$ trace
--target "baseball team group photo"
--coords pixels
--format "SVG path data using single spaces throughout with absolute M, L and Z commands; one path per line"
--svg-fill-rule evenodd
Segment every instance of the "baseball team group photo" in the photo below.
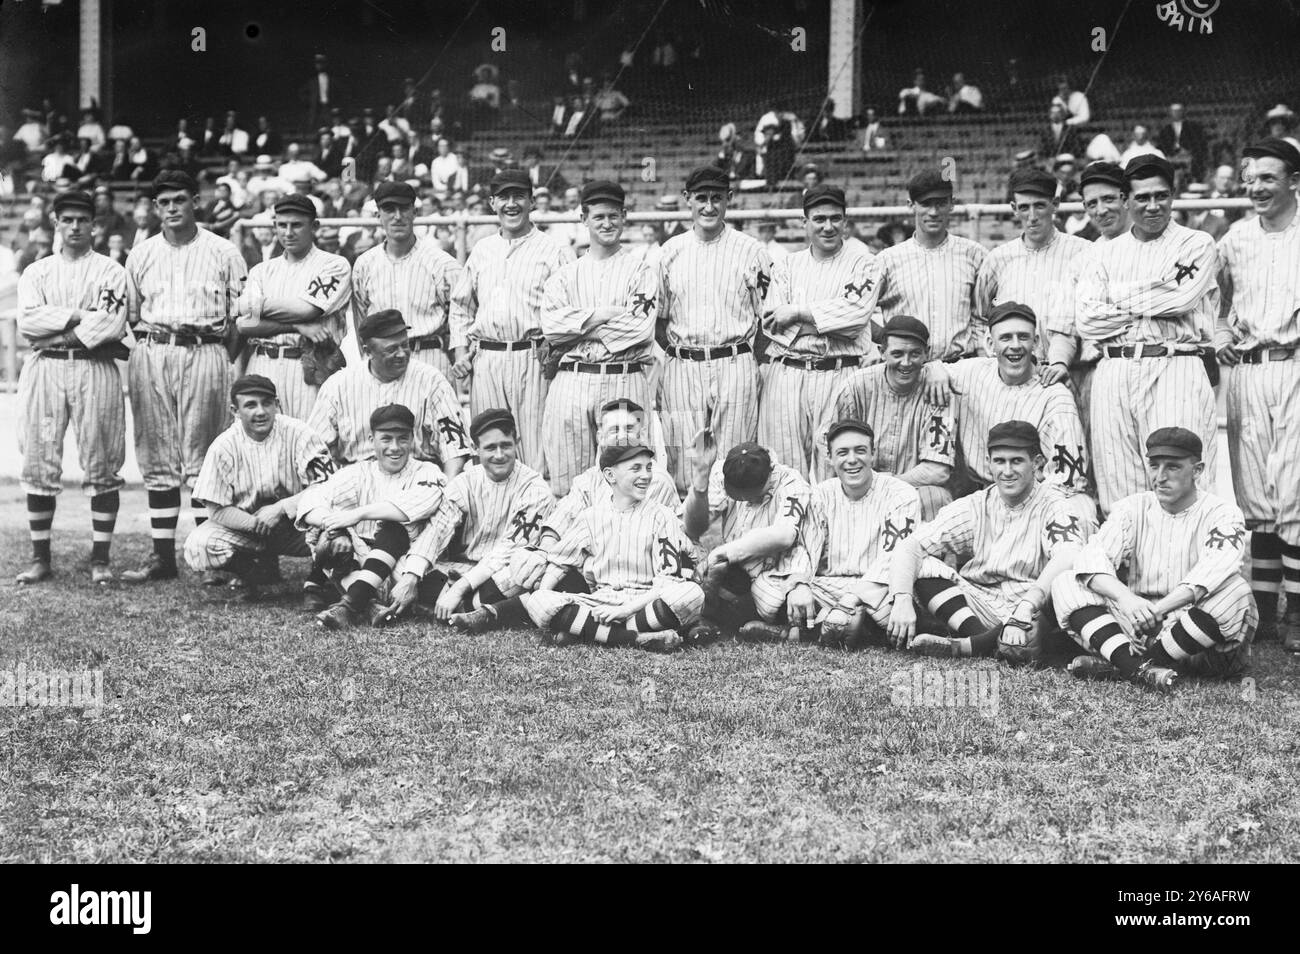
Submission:
M 0 736 L 10 755 L 0 790 L 0 859 L 12 862 L 1290 862 L 1300 853 L 1295 727 L 1300 698 L 1300 276 L 1299 4 L 1157 0 L 946 2 L 658 0 L 307 4 L 32 0 L 0 8 L 0 457 Z

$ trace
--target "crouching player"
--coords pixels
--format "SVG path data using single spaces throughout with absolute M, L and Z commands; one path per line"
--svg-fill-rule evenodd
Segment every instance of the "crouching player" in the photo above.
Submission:
M 184 547 L 185 559 L 192 569 L 201 572 L 228 570 L 243 581 L 246 600 L 257 599 L 257 584 L 275 576 L 274 557 L 281 555 L 306 557 L 312 555 L 302 531 L 293 525 L 307 487 L 325 481 L 334 469 L 330 452 L 316 432 L 305 422 L 280 414 L 276 386 L 262 375 L 246 375 L 233 382 L 230 393 L 234 423 L 216 438 L 205 456 L 192 495 L 205 504 L 210 518 L 188 535 Z M 314 582 L 326 582 L 318 575 Z
M 1243 513 L 1234 503 L 1197 490 L 1196 482 L 1205 468 L 1200 437 L 1181 427 L 1165 427 L 1150 433 L 1146 445 L 1151 490 L 1119 500 L 1094 538 L 1083 548 L 1071 571 L 1057 579 L 1052 590 L 1058 620 L 1091 655 L 1076 657 L 1069 669 L 1078 676 L 1127 679 L 1167 692 L 1172 690 L 1179 674 L 1230 677 L 1244 671 L 1258 616 L 1249 585 L 1240 575 L 1246 535 Z M 1118 575 L 1127 567 L 1127 585 Z
M 374 410 L 369 419 L 375 457 L 350 464 L 304 494 L 299 506 L 298 527 L 309 531 L 316 565 L 327 572 L 343 594 L 340 601 L 317 614 L 318 623 L 328 629 L 344 629 L 363 621 L 378 626 L 391 620 L 386 607 L 374 608 L 376 597 L 397 563 L 442 503 L 446 479 L 437 464 L 413 459 L 415 416 L 405 405 L 387 405 Z
M 549 632 L 555 645 L 590 642 L 606 646 L 634 646 L 668 652 L 682 643 L 681 630 L 698 620 L 704 599 L 703 589 L 693 580 L 692 546 L 671 509 L 646 498 L 653 476 L 654 451 L 642 444 L 603 447 L 598 463 L 613 492 L 613 501 L 594 506 L 580 514 L 550 553 L 549 564 L 537 591 L 450 617 L 454 627 L 476 632 L 495 626 L 537 626 Z M 592 594 L 560 592 L 553 589 L 570 568 L 584 569 L 596 582 Z
M 1055 622 L 1047 608 L 1053 581 L 1072 565 L 1087 531 L 1058 486 L 1037 480 L 1044 461 L 1036 427 L 1022 420 L 997 424 L 989 430 L 987 458 L 994 485 L 950 503 L 906 541 L 892 561 L 890 589 L 892 603 L 888 630 L 895 644 L 933 656 L 1000 656 L 1014 662 L 1036 662 L 1043 656 L 1043 639 Z M 913 596 L 956 636 L 917 634 Z M 938 558 L 954 556 L 962 568 L 957 572 Z

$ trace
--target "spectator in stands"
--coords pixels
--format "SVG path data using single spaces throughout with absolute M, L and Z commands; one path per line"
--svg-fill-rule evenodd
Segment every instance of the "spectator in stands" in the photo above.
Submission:
M 280 166 L 278 172 L 279 178 L 290 183 L 294 183 L 300 180 L 306 179 L 312 182 L 322 182 L 329 178 L 328 174 L 312 162 L 301 157 L 301 146 L 295 142 L 290 142 L 285 149 L 285 160 Z
M 380 156 L 375 163 L 375 170 L 372 179 L 372 185 L 376 185 L 381 182 L 394 180 L 393 169 L 393 162 L 391 156 Z
M 42 120 L 42 115 L 39 110 L 25 108 L 22 112 L 24 121 L 13 135 L 15 139 L 24 143 L 29 153 L 33 154 L 40 153 L 44 150 L 48 134 L 46 127 Z
M 416 133 L 412 142 L 409 157 L 413 166 L 426 166 L 425 178 L 427 178 L 427 169 L 437 155 L 434 138 L 428 132 Z
M 249 170 L 243 168 L 239 160 L 232 159 L 227 162 L 226 172 L 214 180 L 216 184 L 224 183 L 230 188 L 232 204 L 238 209 L 243 210 L 249 201 L 250 197 L 247 191 L 247 187 L 250 177 Z
M 402 116 L 404 116 L 412 129 L 418 131 L 427 131 L 429 119 L 428 99 L 420 96 L 417 84 L 413 77 L 406 77 L 403 81 L 402 93 L 397 107 Z
M 615 87 L 613 78 L 607 71 L 603 76 L 603 80 L 601 88 L 595 97 L 595 107 L 602 125 L 619 121 L 631 105 L 629 98 L 622 92 Z
M 452 142 L 445 137 L 440 137 L 436 144 L 437 155 L 429 165 L 429 176 L 433 194 L 440 200 L 447 198 L 450 193 L 468 189 L 468 173 L 459 156 L 452 149 Z
M 401 141 L 389 143 L 389 154 L 391 174 L 395 180 L 405 181 L 414 177 L 414 166 L 409 157 L 409 150 Z
M 257 129 L 251 141 L 250 150 L 257 154 L 264 154 L 279 155 L 283 149 L 283 144 L 280 134 L 274 131 L 267 116 L 263 115 L 257 118 Z
M 1066 234 L 1073 235 L 1088 241 L 1095 241 L 1101 234 L 1086 213 L 1081 209 L 1066 216 L 1058 224 L 1058 229 Z M 1064 195 L 1063 202 L 1069 202 L 1082 203 L 1082 195 L 1076 191 L 1072 191 Z
M 308 108 L 306 128 L 310 130 L 318 129 L 331 114 L 332 110 L 340 105 L 340 91 L 332 74 L 329 70 L 327 58 L 322 54 L 315 54 L 314 59 L 314 69 L 312 77 L 303 85 L 302 96 Z
M 978 113 L 984 111 L 984 99 L 981 90 L 977 87 L 967 82 L 964 73 L 954 73 L 949 91 L 948 108 L 949 113 Z
M 567 120 L 563 134 L 566 138 L 572 138 L 577 136 L 591 120 L 593 103 L 591 99 L 580 94 L 570 97 L 568 101 Z
M 129 152 L 129 140 L 113 140 L 113 152 L 109 155 L 107 175 L 113 181 L 130 181 L 133 167 Z
M 795 113 L 789 109 L 786 103 L 778 103 L 775 107 L 761 116 L 755 128 L 753 139 L 756 146 L 762 146 L 764 142 L 764 132 L 768 127 L 772 127 L 780 131 L 784 125 L 789 127 L 789 137 L 796 146 L 802 143 L 806 132 L 804 125 Z
M 269 260 L 282 252 L 282 248 L 276 239 L 275 229 L 266 225 L 243 229 L 240 250 L 242 256 L 249 267 Z
M 868 107 L 864 113 L 863 122 L 863 152 L 881 151 L 888 148 L 887 138 L 882 124 L 874 108 Z
M 238 125 L 237 113 L 232 110 L 226 113 L 225 124 L 218 140 L 218 149 L 221 154 L 226 155 L 242 156 L 248 153 L 250 138 L 247 132 Z
M 128 246 L 132 248 L 161 231 L 161 223 L 153 210 L 149 199 L 143 197 L 135 203 L 132 212 L 132 222 L 124 236 L 128 241 Z
M 25 167 L 30 152 L 23 141 L 13 137 L 8 127 L 0 125 L 0 174 L 15 175 Z
M 126 261 L 128 250 L 125 244 L 124 236 L 120 233 L 108 233 L 105 246 L 102 253 L 117 263 L 124 266 Z
M 850 133 L 850 126 L 849 121 L 835 117 L 835 101 L 828 96 L 824 102 L 818 119 L 809 135 L 809 142 L 839 142 L 847 139 Z
M 568 181 L 562 174 L 557 166 L 543 164 L 543 151 L 538 146 L 529 146 L 523 152 L 523 167 L 528 176 L 533 187 L 546 187 L 555 192 L 562 192 L 568 188 Z
M 1235 198 L 1240 197 L 1242 191 L 1236 166 L 1224 164 L 1217 167 L 1214 174 L 1211 178 L 1209 197 L 1214 199 L 1223 198 Z M 1224 209 L 1221 214 L 1230 225 L 1240 219 L 1246 214 L 1246 210 L 1240 209 Z
M 667 72 L 675 70 L 678 60 L 677 50 L 670 36 L 664 30 L 657 31 L 650 59 L 653 68 Z
M 81 140 L 89 140 L 92 149 L 98 150 L 105 146 L 107 139 L 106 132 L 99 120 L 98 109 L 91 108 L 83 111 L 81 122 L 76 132 L 76 139 Z
M 221 154 L 221 146 L 220 142 L 221 134 L 216 127 L 216 119 L 210 116 L 205 119 L 204 129 L 199 137 L 198 144 L 199 155 L 203 157 L 217 156 Z
M 101 228 L 106 237 L 116 233 L 123 234 L 127 231 L 127 221 L 115 208 L 111 189 L 107 186 L 102 185 L 96 187 L 93 192 L 94 212 L 92 220 L 93 225 Z
M 42 160 L 41 169 L 42 182 L 53 183 L 59 179 L 68 177 L 68 166 L 75 168 L 73 157 L 68 153 L 64 140 L 60 137 L 54 137 L 48 142 L 49 150 Z
M 327 179 L 336 179 L 341 175 L 345 149 L 337 144 L 333 132 L 328 129 L 323 129 L 318 138 L 317 157 L 315 165 L 324 174 Z
M 1300 150 L 1300 139 L 1295 138 L 1292 132 L 1296 125 L 1297 119 L 1296 115 L 1286 104 L 1278 104 L 1268 111 L 1265 124 L 1266 132 L 1269 137 L 1283 139 Z
M 926 78 L 923 70 L 917 69 L 914 73 L 911 86 L 901 89 L 898 96 L 898 114 L 923 116 L 943 109 L 945 102 L 943 98 L 926 89 Z
M 1190 229 L 1206 232 L 1217 242 L 1229 229 L 1229 223 L 1226 217 L 1213 209 L 1202 209 L 1200 210 L 1180 210 L 1174 213 L 1175 221 Z M 1209 198 L 1210 187 L 1202 183 L 1192 183 L 1177 198 L 1193 200 Z
M 1041 159 L 1050 159 L 1063 152 L 1077 155 L 1083 152 L 1083 145 L 1079 133 L 1069 123 L 1066 109 L 1061 103 L 1054 101 L 1049 108 L 1048 126 L 1040 139 L 1038 154 Z
M 107 132 L 108 141 L 111 143 L 119 140 L 124 141 L 129 141 L 135 134 L 134 130 L 125 116 L 117 115 L 114 119 Z
M 269 155 L 259 155 L 256 160 L 253 172 L 244 188 L 248 198 L 255 202 L 259 201 L 263 192 L 274 191 L 284 194 L 289 191 L 289 184 L 276 174 L 274 163 Z
M 1148 127 L 1144 124 L 1138 123 L 1133 128 L 1131 141 L 1121 154 L 1120 165 L 1126 165 L 1134 158 L 1141 155 L 1155 155 L 1161 158 L 1167 158 L 1161 150 L 1150 140 Z
M 760 222 L 758 228 L 758 240 L 767 251 L 773 263 L 778 261 L 788 256 L 789 252 L 776 238 L 777 226 L 772 222 Z
M 93 148 L 91 139 L 81 138 L 78 142 L 78 150 L 71 160 L 71 164 L 77 168 L 76 184 L 78 188 L 87 188 L 100 176 L 108 172 L 107 161 L 110 157 L 101 151 Z
M 190 139 L 180 144 L 176 151 L 166 156 L 159 167 L 178 170 L 185 172 L 197 181 L 203 172 L 203 166 L 194 153 L 193 143 Z
M 495 66 L 483 63 L 474 72 L 475 82 L 468 94 L 468 102 L 472 123 L 478 128 L 494 125 L 500 109 L 500 90 L 497 80 L 499 74 Z
M 399 143 L 405 145 L 411 141 L 413 133 L 412 128 L 408 120 L 397 112 L 396 106 L 390 104 L 386 108 L 384 117 L 378 124 L 378 128 L 386 137 L 389 144 Z
M 902 244 L 910 238 L 913 230 L 909 225 L 896 221 L 890 221 L 881 225 L 875 233 L 886 248 Z
M 200 219 L 210 231 L 225 238 L 229 237 L 234 223 L 239 217 L 239 212 L 232 203 L 230 187 L 223 183 L 216 186 L 212 200 L 201 209 Z
M 1077 161 L 1074 155 L 1069 153 L 1063 153 L 1054 158 L 1052 172 L 1058 183 L 1058 197 L 1067 193 L 1079 190 Z
M 20 275 L 32 263 L 51 254 L 53 243 L 52 233 L 44 228 L 36 228 L 29 234 L 27 243 L 19 255 L 17 261 L 17 270 Z
M 801 168 L 802 190 L 804 192 L 822 183 L 823 177 L 819 167 L 814 163 L 807 163 Z
M 184 142 L 189 142 L 197 147 L 198 143 L 190 132 L 189 127 L 189 120 L 183 117 L 178 119 L 176 129 L 172 135 L 170 140 L 166 145 L 173 149 L 177 149 Z
M 663 242 L 677 235 L 690 230 L 691 226 L 690 221 L 671 220 L 660 223 L 663 234 Z M 656 203 L 655 210 L 662 212 L 680 212 L 680 201 L 677 195 L 669 194 L 659 198 Z
M 141 183 L 149 183 L 157 174 L 159 170 L 158 160 L 153 151 L 147 148 L 139 137 L 132 137 L 128 144 L 128 155 L 131 165 L 130 178 Z
M 1187 160 L 1190 174 L 1193 180 L 1200 181 L 1204 171 L 1208 141 L 1204 128 L 1201 124 L 1185 118 L 1184 104 L 1175 102 L 1169 106 L 1169 120 L 1161 129 L 1156 140 L 1156 145 L 1165 156 L 1171 160 L 1182 158 Z
M 1091 121 L 1090 105 L 1084 92 L 1073 89 L 1068 76 L 1060 75 L 1057 79 L 1057 92 L 1051 104 L 1059 104 L 1064 110 L 1066 115 L 1065 122 L 1071 127 L 1078 127 L 1086 125 Z

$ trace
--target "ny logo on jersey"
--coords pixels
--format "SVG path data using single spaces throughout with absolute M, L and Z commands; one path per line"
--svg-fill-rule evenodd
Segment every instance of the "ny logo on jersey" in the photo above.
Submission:
M 309 294 L 314 297 L 322 294 L 327 295 L 332 294 L 338 286 L 340 279 L 337 275 L 329 278 L 326 282 L 323 276 L 319 276 L 312 280 L 309 286 Z
M 1176 283 L 1180 285 L 1184 278 L 1194 277 L 1196 272 L 1199 270 L 1199 266 L 1193 262 L 1186 265 L 1176 262 L 1175 266 L 1176 270 L 1175 279 Z
M 126 296 L 117 297 L 111 288 L 104 288 L 101 293 L 101 303 L 103 308 L 107 311 L 116 311 L 122 308 L 126 303 Z
M 1206 539 L 1206 545 L 1222 550 L 1225 546 L 1231 545 L 1235 547 L 1241 545 L 1245 531 L 1245 527 L 1237 527 L 1230 532 L 1226 532 L 1218 528 L 1211 528 Z
M 856 285 L 851 282 L 846 282 L 844 287 L 845 291 L 845 297 L 852 295 L 860 299 L 864 293 L 872 289 L 873 283 L 869 277 L 864 277 L 860 283 Z
M 661 563 L 661 568 L 675 575 L 682 569 L 682 563 L 679 551 L 667 537 L 657 537 L 659 548 L 658 552 Z
M 441 433 L 444 441 L 449 443 L 453 438 L 461 449 L 466 447 L 466 437 L 463 425 L 457 420 L 442 416 L 438 421 L 438 429 Z
M 802 521 L 805 515 L 806 509 L 804 503 L 794 496 L 788 496 L 786 499 L 786 509 L 783 515 L 788 516 L 794 516 L 797 521 Z
M 886 519 L 882 528 L 882 547 L 887 552 L 892 552 L 899 541 L 910 535 L 913 531 L 915 522 L 914 518 L 908 517 L 901 528 L 894 525 L 891 519 Z
M 766 298 L 767 293 L 770 282 L 770 275 L 759 268 L 756 277 L 756 285 L 762 298 Z
M 632 309 L 633 312 L 640 309 L 643 315 L 648 316 L 654 307 L 656 300 L 656 296 L 646 296 L 643 292 L 638 292 L 634 295 Z
M 1071 516 L 1068 522 L 1051 521 L 1046 524 L 1046 529 L 1049 543 L 1054 543 L 1072 540 L 1078 540 L 1080 537 L 1079 516 Z
M 927 431 L 930 437 L 930 447 L 941 453 L 949 452 L 952 434 L 950 428 L 946 425 L 942 414 L 933 414 Z
M 333 459 L 327 456 L 316 456 L 307 462 L 305 469 L 309 483 L 319 483 L 325 481 L 335 470 Z
M 1071 455 L 1063 445 L 1055 444 L 1056 453 L 1052 459 L 1055 466 L 1055 473 L 1067 473 L 1065 480 L 1067 484 L 1073 485 L 1078 481 L 1082 481 L 1087 473 L 1084 458 L 1084 448 L 1080 445 L 1076 445 L 1078 451 L 1077 455 Z
M 531 520 L 527 519 L 526 509 L 521 508 L 513 516 L 511 520 L 512 529 L 509 535 L 511 542 L 522 538 L 525 543 L 530 542 L 533 536 L 538 530 L 543 522 L 541 512 L 534 514 Z
M 416 486 L 432 488 L 438 486 L 437 482 L 428 480 L 421 480 L 416 482 Z

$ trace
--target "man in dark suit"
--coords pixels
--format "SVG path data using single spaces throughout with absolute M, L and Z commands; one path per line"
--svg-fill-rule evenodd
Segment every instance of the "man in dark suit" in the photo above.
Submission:
M 331 115 L 332 109 L 340 106 L 340 90 L 332 72 L 328 70 L 326 57 L 322 54 L 316 54 L 314 58 L 314 71 L 312 77 L 304 84 L 302 95 L 308 106 L 307 128 L 315 130 L 325 125 Z
M 325 128 L 318 137 L 318 150 L 316 165 L 331 179 L 337 178 L 341 175 L 342 165 L 346 152 L 346 147 L 336 143 L 333 133 Z
M 250 151 L 259 155 L 266 154 L 278 156 L 283 152 L 283 142 L 280 134 L 272 129 L 268 117 L 263 115 L 257 118 L 257 130 L 253 135 Z
M 543 155 L 541 149 L 535 146 L 531 146 L 526 148 L 523 154 L 523 167 L 527 173 L 534 188 L 546 187 L 553 193 L 561 193 L 568 188 L 568 181 L 560 172 L 557 166 L 543 164 Z
M 1184 153 L 1189 159 L 1189 170 L 1192 180 L 1200 182 L 1206 165 L 1207 137 L 1203 126 L 1195 121 L 1186 120 L 1184 106 L 1180 103 L 1172 103 L 1169 108 L 1169 122 L 1160 130 L 1156 142 L 1157 146 L 1171 161 Z
M 1041 137 L 1038 153 L 1041 159 L 1053 159 L 1064 152 L 1077 156 L 1085 153 L 1085 146 L 1076 127 L 1066 124 L 1067 115 L 1065 107 L 1058 103 L 1053 103 L 1049 109 L 1049 125 Z

